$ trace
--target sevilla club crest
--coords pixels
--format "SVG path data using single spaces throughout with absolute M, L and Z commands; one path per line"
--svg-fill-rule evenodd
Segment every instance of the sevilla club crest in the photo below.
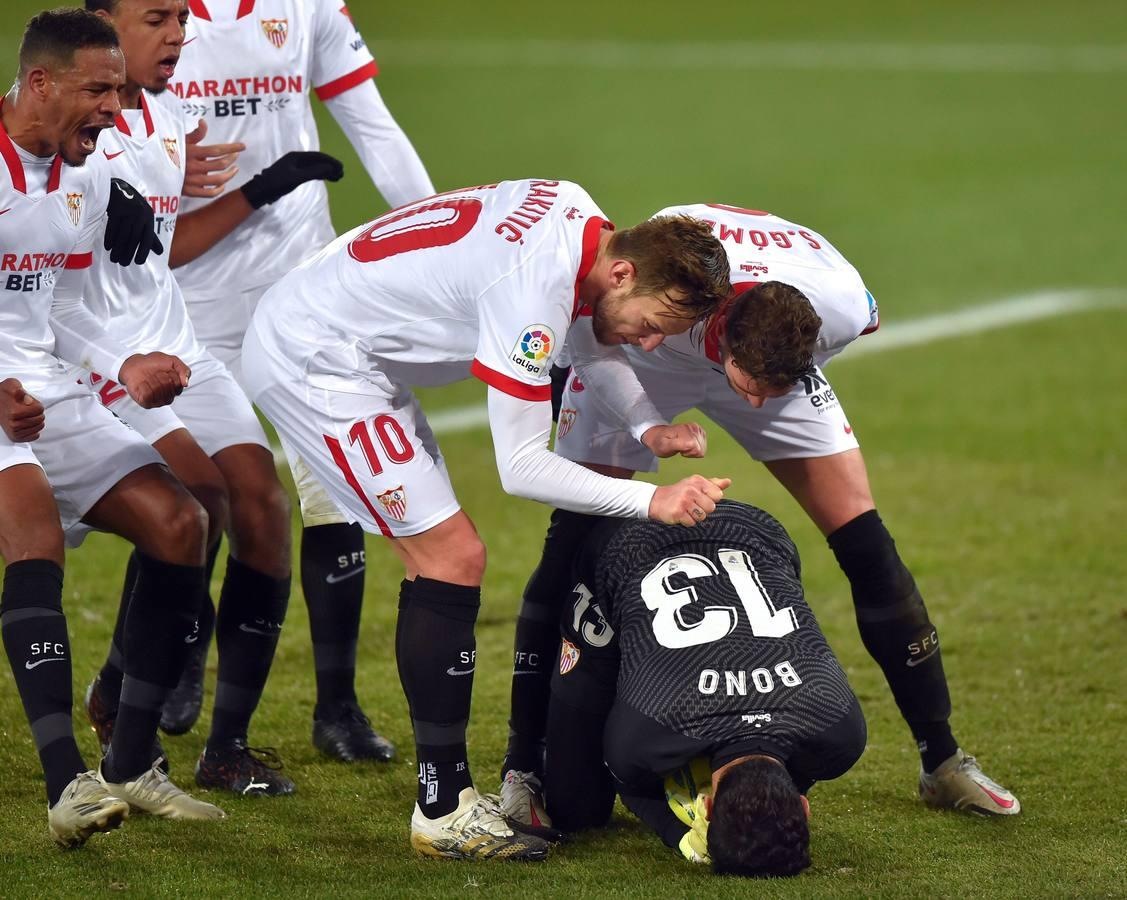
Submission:
M 288 37 L 288 19 L 263 19 L 261 25 L 265 35 L 272 45 L 279 49 L 283 47 Z
M 181 168 L 181 160 L 179 152 L 178 141 L 174 138 L 163 138 L 163 145 L 172 163 L 177 169 Z
M 77 227 L 79 224 L 84 193 L 66 193 L 66 204 L 68 215 L 73 224 Z
M 391 518 L 401 522 L 405 519 L 407 504 L 405 491 L 402 485 L 377 495 L 377 499 Z
M 579 648 L 564 638 L 561 647 L 561 653 L 559 669 L 561 675 L 566 675 L 575 667 L 579 660 L 580 656 L 580 652 Z
M 558 417 L 557 432 L 557 437 L 562 438 L 566 436 L 575 423 L 578 413 L 577 409 L 567 408 L 561 409 Z

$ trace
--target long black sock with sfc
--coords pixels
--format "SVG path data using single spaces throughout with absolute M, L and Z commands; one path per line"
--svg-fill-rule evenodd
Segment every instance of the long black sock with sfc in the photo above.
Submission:
M 49 805 L 53 805 L 69 782 L 79 773 L 88 770 L 76 745 L 72 722 L 72 668 L 67 628 L 62 606 L 63 570 L 51 560 L 34 559 L 13 562 L 6 569 L 0 606 L 0 627 L 5 648 L 44 771 Z
M 355 683 L 356 657 L 364 592 L 365 546 L 363 528 L 354 524 L 330 524 L 304 528 L 301 542 L 301 582 L 308 610 L 315 668 L 318 708 L 335 702 L 356 702 Z
M 460 791 L 472 785 L 466 743 L 466 731 L 469 717 L 476 656 L 474 626 L 480 606 L 480 588 L 457 585 L 420 577 L 402 594 L 397 631 L 397 660 L 413 723 L 418 764 L 418 805 L 427 818 L 437 818 L 456 810 Z

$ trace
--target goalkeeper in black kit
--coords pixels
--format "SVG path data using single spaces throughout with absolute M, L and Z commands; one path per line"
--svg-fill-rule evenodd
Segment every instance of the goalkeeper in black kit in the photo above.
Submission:
M 816 782 L 844 775 L 865 750 L 866 728 L 860 706 L 802 593 L 798 552 L 783 527 L 767 513 L 748 505 L 724 500 L 708 520 L 690 529 L 647 522 L 593 518 L 575 562 L 575 594 L 564 615 L 559 667 L 553 675 L 548 721 L 544 790 L 547 812 L 556 828 L 566 831 L 602 826 L 609 820 L 616 794 L 670 846 L 695 862 L 711 862 L 714 872 L 752 876 L 795 876 L 810 864 L 807 791 Z

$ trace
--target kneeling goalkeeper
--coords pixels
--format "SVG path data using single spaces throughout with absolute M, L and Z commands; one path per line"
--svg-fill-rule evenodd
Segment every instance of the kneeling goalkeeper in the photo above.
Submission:
M 609 820 L 617 790 L 628 807 L 659 834 L 664 842 L 695 862 L 711 862 L 714 872 L 754 876 L 794 876 L 810 865 L 807 792 L 815 782 L 842 776 L 863 753 L 867 732 L 860 706 L 802 594 L 798 551 L 782 526 L 762 509 L 726 500 L 707 521 L 692 530 L 639 521 L 590 518 L 588 535 L 575 561 L 575 597 L 565 612 L 559 666 L 553 676 L 547 740 L 544 790 L 548 817 L 563 832 L 600 826 Z

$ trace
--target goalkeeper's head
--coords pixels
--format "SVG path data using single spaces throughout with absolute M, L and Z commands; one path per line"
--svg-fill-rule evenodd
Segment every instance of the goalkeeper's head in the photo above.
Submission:
M 810 865 L 809 847 L 808 806 L 782 763 L 772 757 L 756 755 L 735 760 L 714 773 L 714 788 L 708 827 L 708 850 L 714 873 L 752 877 L 783 877 L 797 875 Z

